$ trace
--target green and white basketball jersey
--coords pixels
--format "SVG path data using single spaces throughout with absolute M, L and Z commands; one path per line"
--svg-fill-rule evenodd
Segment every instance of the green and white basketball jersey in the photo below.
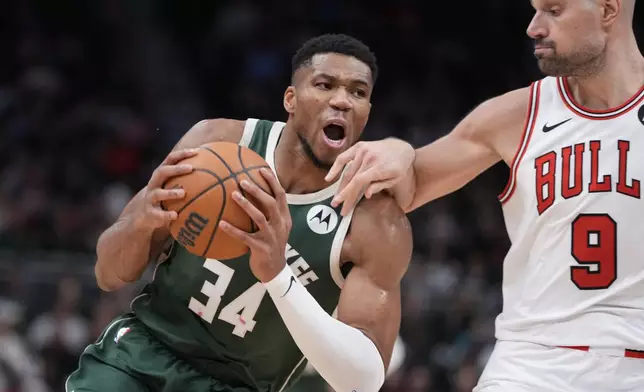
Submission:
M 296 378 L 307 363 L 289 333 L 265 288 L 253 275 L 249 266 L 249 255 L 229 260 L 206 259 L 192 254 L 175 242 L 166 259 L 157 266 L 154 278 L 132 302 L 132 311 L 177 357 L 216 379 L 242 391 L 247 390 L 276 392 L 285 390 Z M 336 308 L 344 278 L 339 266 L 341 247 L 350 225 L 351 215 L 344 218 L 330 204 L 338 183 L 311 194 L 287 194 L 292 221 L 292 228 L 286 250 L 286 260 L 300 281 L 328 313 L 332 314 Z M 248 118 L 240 144 L 250 148 L 265 158 L 275 172 L 275 151 L 285 124 Z

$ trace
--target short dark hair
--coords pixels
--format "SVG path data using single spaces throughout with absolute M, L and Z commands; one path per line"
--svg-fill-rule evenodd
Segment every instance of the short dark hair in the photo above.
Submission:
M 372 80 L 375 84 L 378 74 L 378 69 L 376 57 L 369 47 L 359 40 L 353 37 L 342 34 L 326 34 L 309 39 L 301 46 L 292 58 L 292 76 L 296 71 L 302 67 L 307 67 L 311 65 L 311 60 L 316 54 L 333 53 L 354 57 L 364 63 L 370 68 L 372 76 Z

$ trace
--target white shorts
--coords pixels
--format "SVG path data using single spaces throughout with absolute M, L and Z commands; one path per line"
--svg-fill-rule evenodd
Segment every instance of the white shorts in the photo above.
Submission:
M 612 353 L 608 354 L 599 350 L 584 351 L 573 349 L 552 347 L 523 342 L 498 341 L 476 387 L 472 392 L 644 392 L 644 359 L 629 358 Z

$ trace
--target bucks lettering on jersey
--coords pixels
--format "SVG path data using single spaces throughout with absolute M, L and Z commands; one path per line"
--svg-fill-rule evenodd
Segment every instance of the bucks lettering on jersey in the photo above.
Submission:
M 205 259 L 191 254 L 175 241 L 168 258 L 158 265 L 153 280 L 132 303 L 133 312 L 176 356 L 231 387 L 262 391 L 281 392 L 296 379 L 306 362 L 289 333 L 265 288 L 253 275 L 249 266 L 249 255 L 230 260 Z M 337 306 L 343 278 L 339 265 L 340 250 L 352 216 L 340 219 L 339 210 L 329 206 L 336 189 L 334 185 L 312 194 L 287 194 L 292 221 L 292 228 L 286 250 L 287 262 L 301 282 L 330 315 Z M 247 146 L 265 158 L 274 171 L 275 167 L 274 153 L 285 123 L 248 119 L 240 144 Z

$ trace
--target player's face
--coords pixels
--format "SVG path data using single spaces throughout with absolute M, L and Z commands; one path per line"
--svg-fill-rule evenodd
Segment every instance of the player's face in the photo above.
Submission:
M 295 86 L 288 87 L 285 96 L 285 107 L 290 114 L 300 138 L 319 163 L 326 167 L 331 165 L 339 154 L 357 142 L 367 122 L 371 108 L 370 99 L 373 85 L 370 68 L 366 64 L 351 56 L 330 53 L 315 55 L 312 59 L 312 64 L 297 71 Z
M 543 73 L 550 76 L 588 76 L 596 73 L 601 66 L 603 61 L 606 43 L 606 34 L 601 18 L 601 8 L 596 1 L 588 0 L 533 0 L 532 4 L 536 12 L 527 30 L 527 34 L 534 40 L 535 46 L 534 54 Z

